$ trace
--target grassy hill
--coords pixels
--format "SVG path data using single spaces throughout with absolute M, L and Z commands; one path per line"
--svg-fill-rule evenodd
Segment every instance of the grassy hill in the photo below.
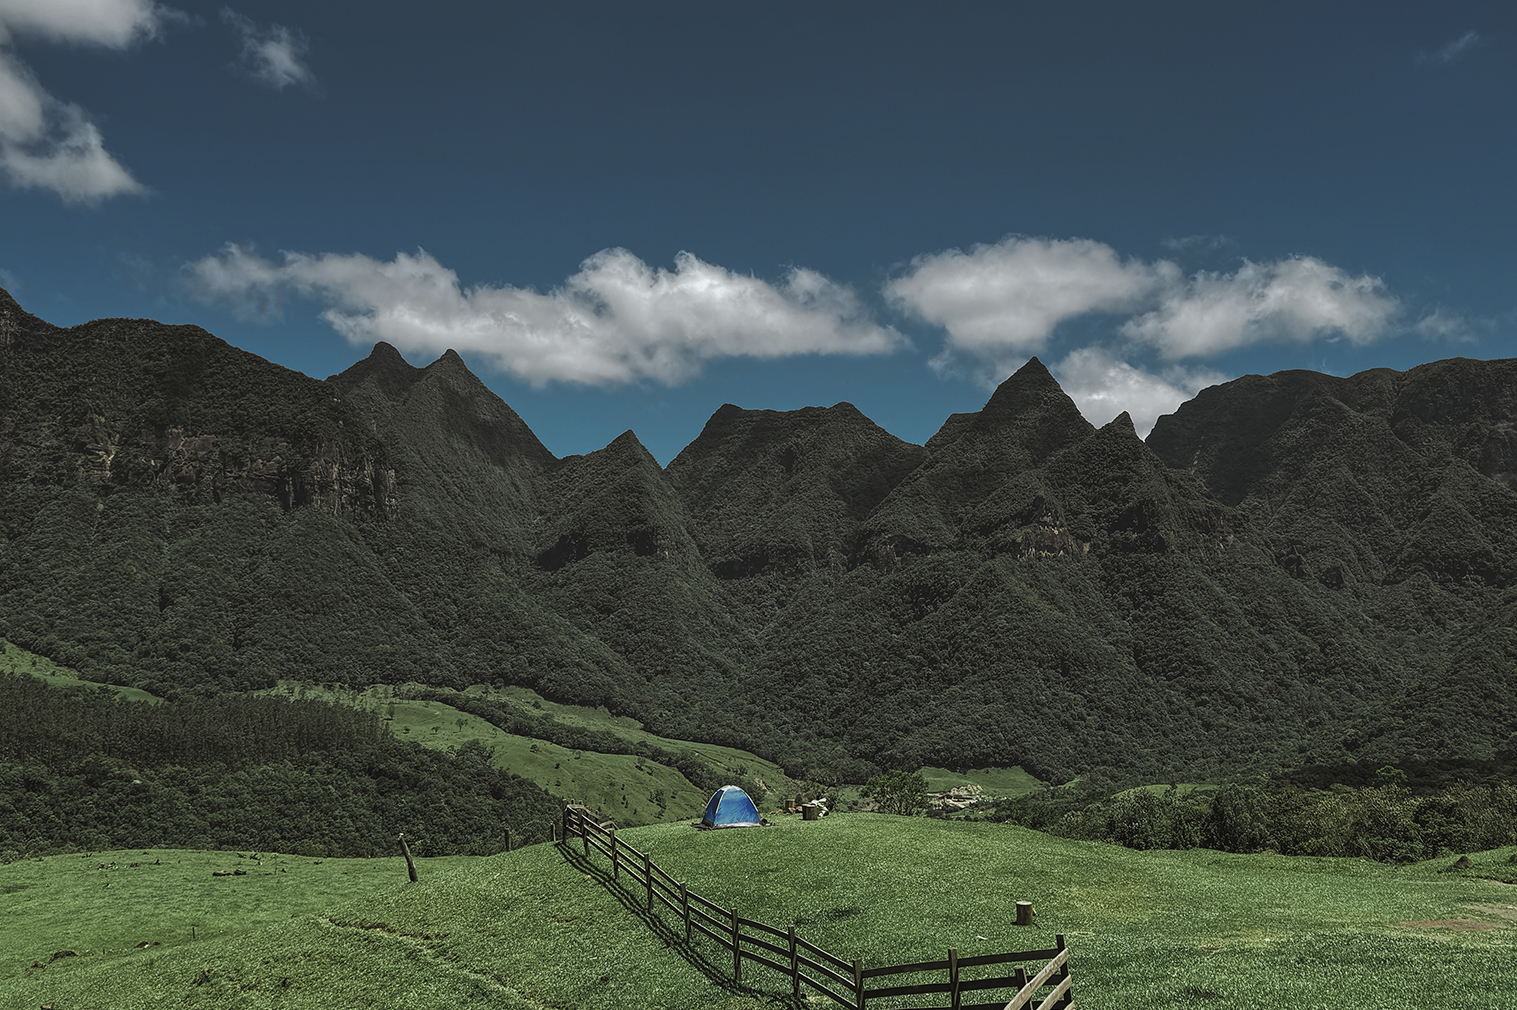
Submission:
M 768 793 L 770 806 L 796 790 L 797 784 L 776 764 L 739 749 L 662 737 L 646 731 L 638 721 L 598 708 L 554 702 L 527 688 L 474 686 L 456 694 L 462 699 L 482 700 L 540 728 L 534 735 L 506 732 L 479 716 L 434 698 L 414 697 L 427 689 L 421 684 L 377 685 L 361 689 L 283 681 L 267 693 L 286 697 L 325 700 L 372 710 L 383 715 L 392 733 L 430 748 L 448 750 L 476 741 L 492 750 L 495 765 L 528 779 L 557 796 L 579 800 L 626 825 L 699 818 L 710 792 L 692 783 L 677 769 L 644 756 L 562 745 L 552 741 L 564 728 L 611 737 L 631 748 L 653 749 L 686 755 L 703 763 L 714 776 L 729 781 L 747 780 L 757 785 L 755 800 Z
M 611 715 L 606 709 L 555 703 L 526 688 L 476 686 L 454 694 L 459 700 L 486 701 L 538 730 L 532 734 L 506 732 L 475 714 L 431 697 L 415 697 L 429 690 L 421 684 L 375 685 L 362 689 L 281 680 L 274 688 L 252 694 L 302 702 L 339 704 L 377 714 L 394 737 L 447 753 L 475 743 L 488 749 L 494 766 L 525 778 L 555 796 L 579 800 L 627 825 L 698 818 L 709 797 L 709 789 L 691 782 L 680 770 L 644 755 L 650 751 L 682 755 L 701 763 L 709 779 L 749 782 L 759 802 L 768 793 L 773 805 L 799 788 L 778 765 L 741 750 L 656 736 L 628 717 Z M 163 701 L 140 689 L 86 680 L 79 672 L 0 639 L 0 673 L 24 673 L 57 688 L 106 690 L 126 701 Z M 607 740 L 610 751 L 553 742 L 555 738 Z M 525 830 L 528 837 L 546 836 L 547 827 L 540 824 Z
M 1482 1010 L 1510 1007 L 1510 967 L 1517 952 L 1517 890 L 1479 875 L 1511 876 L 1512 848 L 1474 855 L 1470 872 L 1444 873 L 1448 860 L 1396 869 L 1360 860 L 1236 856 L 1204 851 L 1140 853 L 1095 843 L 1068 842 L 1018 828 L 859 814 L 806 823 L 795 817 L 769 830 L 704 833 L 671 824 L 626 831 L 622 836 L 694 889 L 755 919 L 788 927 L 839 955 L 877 964 L 941 957 L 950 945 L 964 955 L 1047 946 L 1056 931 L 1069 937 L 1078 1004 L 1092 1008 L 1350 1007 L 1373 1010 L 1444 1004 Z M 750 990 L 731 987 L 722 953 L 715 945 L 685 946 L 668 916 L 649 927 L 633 899 L 610 882 L 600 857 L 587 864 L 571 849 L 540 845 L 493 857 L 422 860 L 420 884 L 406 884 L 401 860 L 316 860 L 264 854 L 260 862 L 231 853 L 144 851 L 49 857 L 1 865 L 0 1004 L 124 1010 L 163 1005 L 212 1008 L 398 1007 L 753 1008 L 786 1004 L 784 980 L 752 965 L 744 971 Z M 1013 902 L 1034 901 L 1038 925 L 1015 927 Z M 211 877 L 212 870 L 237 868 L 245 876 Z

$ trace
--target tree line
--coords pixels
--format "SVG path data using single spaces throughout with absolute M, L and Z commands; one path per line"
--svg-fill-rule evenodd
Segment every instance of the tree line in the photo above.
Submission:
M 1006 821 L 1070 838 L 1107 841 L 1138 849 L 1206 848 L 1237 853 L 1275 852 L 1283 855 L 1361 857 L 1385 862 L 1406 863 L 1517 844 L 1517 783 L 1457 781 L 1430 790 L 1413 792 L 1400 769 L 1386 767 L 1373 785 L 1308 788 L 1285 782 L 1231 784 L 1215 790 L 1197 790 L 1182 795 L 1175 785 L 1161 791 L 1135 789 L 1098 799 L 1042 794 L 999 801 L 976 813 L 976 817 Z
M 493 766 L 491 751 L 474 742 L 444 753 L 390 737 L 374 714 L 317 701 L 234 696 L 150 705 L 117 700 L 105 691 L 53 688 L 28 676 L 0 675 L 0 860 L 30 853 L 143 847 L 248 848 L 316 856 L 372 856 L 390 853 L 403 830 L 421 855 L 486 854 L 502 850 L 507 829 L 515 842 L 545 840 L 559 812 L 559 800 L 527 780 Z

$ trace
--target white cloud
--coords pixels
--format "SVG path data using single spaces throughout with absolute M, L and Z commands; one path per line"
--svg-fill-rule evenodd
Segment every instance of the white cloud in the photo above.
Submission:
M 1125 410 L 1131 417 L 1139 437 L 1146 437 L 1159 416 L 1170 413 L 1205 387 L 1227 381 L 1229 376 L 1211 369 L 1189 369 L 1173 366 L 1157 375 L 1115 357 L 1103 347 L 1089 346 L 1071 352 L 1051 369 L 1065 391 L 1074 401 L 1087 420 L 1098 426 L 1106 424 Z
M 204 301 L 226 301 L 248 316 L 277 314 L 282 298 L 292 291 L 327 303 L 323 318 L 355 344 L 384 339 L 405 351 L 436 353 L 448 348 L 484 356 L 501 369 L 532 384 L 561 381 L 603 385 L 650 379 L 671 385 L 696 375 L 706 360 L 734 356 L 772 358 L 813 353 L 877 354 L 890 352 L 905 344 L 898 332 L 874 324 L 854 292 L 810 270 L 794 269 L 778 285 L 735 273 L 681 252 L 673 270 L 654 269 L 624 249 L 607 249 L 591 257 L 560 287 L 545 294 L 511 286 L 462 288 L 456 274 L 424 251 L 383 262 L 361 255 L 285 253 L 279 264 L 235 245 L 188 266 L 190 289 Z
M 1152 346 L 1169 360 L 1215 355 L 1264 340 L 1304 342 L 1327 337 L 1363 344 L 1383 337 L 1402 308 L 1377 277 L 1355 276 L 1311 256 L 1242 265 L 1235 273 L 1201 272 L 1187 278 L 1173 261 L 1122 260 L 1110 246 L 1090 240 L 1056 240 L 1013 237 L 994 245 L 917 257 L 907 272 L 885 284 L 884 293 L 897 308 L 946 330 L 944 349 L 928 363 L 941 375 L 1001 378 L 1010 367 L 1049 347 L 1061 322 L 1096 313 L 1127 315 L 1117 333 L 1131 341 Z
M 124 48 L 139 39 L 155 35 L 166 11 L 151 0 L 0 0 L 0 42 L 8 41 L 9 35 L 16 32 L 36 34 L 53 41 L 96 44 L 114 48 Z
M 1123 324 L 1124 335 L 1155 347 L 1168 359 L 1213 355 L 1267 339 L 1304 342 L 1335 333 L 1355 344 L 1369 343 L 1384 335 L 1401 307 L 1379 279 L 1368 275 L 1355 277 L 1314 257 L 1301 257 L 1268 263 L 1246 263 L 1233 274 L 1202 272 L 1166 290 L 1157 308 Z
M 275 23 L 266 28 L 260 28 L 251 20 L 226 7 L 221 12 L 223 21 L 237 30 L 241 37 L 243 47 L 239 64 L 256 79 L 278 90 L 293 85 L 315 86 L 315 76 L 304 61 L 310 45 L 302 32 Z
M 1011 237 L 996 244 L 975 246 L 967 253 L 957 250 L 916 257 L 907 273 L 886 283 L 885 294 L 899 309 L 946 329 L 950 348 L 990 356 L 1011 350 L 1025 354 L 1043 349 L 1059 322 L 1090 313 L 1134 311 L 1151 302 L 1155 291 L 1179 282 L 1179 268 L 1165 260 L 1152 264 L 1120 259 L 1110 246 L 1086 239 L 1058 240 Z
M 0 170 L 15 187 L 50 189 L 69 203 L 94 203 L 115 195 L 146 193 L 145 188 L 105 150 L 101 133 L 81 107 L 55 99 L 8 48 L 15 33 L 35 34 L 51 40 L 124 48 L 137 40 L 155 35 L 167 11 L 148 0 L 0 0 Z
M 1421 54 L 1418 61 L 1442 65 L 1449 65 L 1459 61 L 1472 50 L 1483 44 L 1483 38 L 1474 30 L 1469 30 L 1431 54 Z
M 1411 329 L 1425 338 L 1453 343 L 1475 343 L 1480 335 L 1493 329 L 1494 323 L 1491 319 L 1470 318 L 1461 314 L 1446 312 L 1441 309 L 1434 309 L 1416 322 Z

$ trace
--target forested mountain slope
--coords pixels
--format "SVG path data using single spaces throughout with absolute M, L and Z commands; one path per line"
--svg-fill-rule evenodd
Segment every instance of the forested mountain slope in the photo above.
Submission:
M 1205 392 L 1139 440 L 1126 416 L 1093 430 L 1036 358 L 1001 385 L 981 411 L 952 416 L 925 447 L 899 441 L 848 404 L 781 412 L 725 406 L 664 470 L 629 431 L 596 453 L 559 459 L 451 353 L 417 369 L 387 345 L 327 382 L 279 369 L 196 328 L 114 319 L 59 330 L 0 296 L 10 338 L 0 352 L 0 635 L 97 676 L 179 696 L 258 687 L 281 677 L 339 682 L 521 683 L 565 701 L 607 705 L 669 735 L 743 745 L 797 771 L 857 775 L 877 767 L 1022 765 L 1053 781 L 1084 773 L 1190 777 L 1298 764 L 1406 757 L 1483 760 L 1511 750 L 1516 720 L 1509 588 L 1517 577 L 1517 363 L 1460 361 L 1341 378 L 1298 372 L 1248 377 Z

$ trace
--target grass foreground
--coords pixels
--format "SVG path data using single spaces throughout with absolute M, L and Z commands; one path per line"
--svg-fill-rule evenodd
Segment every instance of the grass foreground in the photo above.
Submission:
M 1069 937 L 1077 1004 L 1093 1008 L 1400 1008 L 1420 1004 L 1510 1010 L 1517 953 L 1517 886 L 1487 878 L 1515 876 L 1514 847 L 1473 855 L 1470 871 L 1446 872 L 1450 859 L 1400 868 L 1353 859 L 1242 856 L 1205 851 L 1137 852 L 1099 843 L 1067 841 L 1011 826 L 854 814 L 807 823 L 792 817 L 770 829 L 701 832 L 674 823 L 624 831 L 622 837 L 699 893 L 754 919 L 797 931 L 835 954 L 874 965 L 942 957 L 951 945 L 963 955 L 1050 946 L 1054 932 Z M 544 844 L 493 857 L 424 859 L 419 884 L 407 883 L 401 859 L 352 860 L 164 850 L 45 857 L 0 866 L 0 1005 L 131 1010 L 148 1007 L 291 1008 L 367 1007 L 752 1008 L 790 1004 L 786 980 L 756 965 L 745 968 L 746 989 L 730 983 L 730 961 L 714 942 L 686 945 L 673 915 L 646 916 L 636 895 L 611 881 L 605 859 Z M 1014 901 L 1036 904 L 1037 925 L 1014 927 Z

